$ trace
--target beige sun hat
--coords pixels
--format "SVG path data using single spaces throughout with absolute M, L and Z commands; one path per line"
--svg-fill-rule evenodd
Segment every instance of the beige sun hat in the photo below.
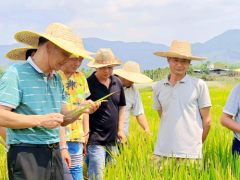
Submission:
M 78 49 L 82 50 L 80 51 L 85 51 L 85 53 L 90 55 L 94 55 L 97 54 L 86 50 L 85 50 L 82 39 L 81 37 L 75 36 L 74 38 L 74 42 Z M 73 58 L 80 57 L 73 54 L 69 57 L 72 58 Z M 92 58 L 91 60 L 93 60 Z
M 95 61 L 91 61 L 86 65 L 92 68 L 99 68 L 109 66 L 109 65 L 118 66 L 122 65 L 122 61 L 117 58 L 116 59 L 112 51 L 110 50 L 112 49 L 106 48 L 101 48 L 101 50 L 100 48 L 96 54 L 95 59 Z
M 123 78 L 135 83 L 146 83 L 154 81 L 148 77 L 140 72 L 140 65 L 138 63 L 131 61 L 127 61 L 129 62 L 126 62 L 122 69 L 117 69 L 113 71 L 113 73 Z
M 25 61 L 26 59 L 26 52 L 31 49 L 33 49 L 37 50 L 37 48 L 35 47 L 22 47 L 20 48 L 16 48 L 9 51 L 6 55 L 7 58 L 11 60 L 20 61 Z
M 21 31 L 15 34 L 15 38 L 18 42 L 34 47 L 38 47 L 39 37 L 43 37 L 47 39 L 66 51 L 73 54 L 77 56 L 81 56 L 88 59 L 95 60 L 84 50 L 79 50 L 76 46 L 74 42 L 74 37 L 72 28 L 69 27 L 60 23 L 53 23 L 48 26 L 48 27 L 44 33 L 42 34 L 30 31 Z
M 170 48 L 170 50 L 166 52 L 163 51 L 157 52 L 152 53 L 158 56 L 165 57 L 183 58 L 184 59 L 195 60 L 200 61 L 208 59 L 205 57 L 200 57 L 192 56 L 191 51 L 191 42 L 179 40 L 174 40 L 171 45 Z

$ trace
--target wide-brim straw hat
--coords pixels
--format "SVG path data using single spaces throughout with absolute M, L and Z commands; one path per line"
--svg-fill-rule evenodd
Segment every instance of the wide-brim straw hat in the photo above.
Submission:
M 26 59 L 26 52 L 31 49 L 33 49 L 37 50 L 37 48 L 35 47 L 19 47 L 21 48 L 16 48 L 9 51 L 6 55 L 7 58 L 11 60 L 21 61 L 25 61 Z
M 140 65 L 138 63 L 131 61 L 127 61 L 129 62 L 126 62 L 122 69 L 117 69 L 113 71 L 113 73 L 123 78 L 135 83 L 146 83 L 154 81 L 148 77 L 140 72 Z
M 76 46 L 74 42 L 74 37 L 72 28 L 69 27 L 60 23 L 53 23 L 48 26 L 48 27 L 44 33 L 42 34 L 30 31 L 21 31 L 15 34 L 15 38 L 18 42 L 34 47 L 38 47 L 39 37 L 43 37 L 54 43 L 56 45 L 64 50 L 77 56 L 81 56 L 88 59 L 94 60 L 92 57 L 83 50 L 79 50 Z
M 191 52 L 191 42 L 178 40 L 174 40 L 171 45 L 170 48 L 170 50 L 166 52 L 164 51 L 156 52 L 152 53 L 158 56 L 165 57 L 181 58 L 191 60 L 195 60 L 200 61 L 208 59 L 205 57 L 197 57 L 192 55 Z
M 81 49 L 79 50 L 85 51 L 85 53 L 90 55 L 94 55 L 97 54 L 86 50 L 84 47 L 83 42 L 81 37 L 75 36 L 74 41 L 74 42 L 78 49 Z M 75 58 L 78 57 L 76 58 L 80 57 L 73 54 L 69 57 L 71 58 Z
M 106 48 L 101 48 L 101 50 L 100 48 L 96 54 L 95 59 L 95 61 L 91 61 L 86 65 L 92 68 L 99 68 L 109 66 L 118 66 L 122 65 L 122 61 L 117 58 L 116 59 L 112 51 L 110 50 L 112 49 Z

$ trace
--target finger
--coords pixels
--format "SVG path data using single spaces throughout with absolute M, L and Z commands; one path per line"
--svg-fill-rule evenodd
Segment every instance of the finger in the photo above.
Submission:
M 63 124 L 63 116 L 62 118 L 54 117 L 54 121 L 61 124 L 62 122 Z
M 68 167 L 71 168 L 71 159 L 68 159 Z

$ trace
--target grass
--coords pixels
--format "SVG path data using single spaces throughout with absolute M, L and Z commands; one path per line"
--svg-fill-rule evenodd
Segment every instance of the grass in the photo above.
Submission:
M 221 126 L 220 121 L 224 105 L 231 90 L 238 82 L 234 81 L 228 82 L 212 82 L 208 83 L 212 102 L 211 114 L 213 123 L 206 141 L 203 146 L 203 156 L 204 154 L 203 163 L 204 165 L 202 171 L 197 170 L 196 166 L 190 166 L 187 171 L 185 164 L 179 168 L 175 167 L 172 162 L 168 162 L 172 168 L 165 168 L 161 173 L 156 166 L 152 166 L 150 159 L 152 157 L 158 131 L 160 121 L 157 112 L 152 109 L 152 93 L 150 88 L 140 90 L 146 115 L 153 135 L 152 137 L 147 136 L 138 124 L 135 118 L 131 116 L 130 129 L 130 133 L 128 139 L 128 144 L 121 153 L 120 156 L 116 157 L 116 164 L 112 165 L 107 165 L 105 172 L 105 179 L 110 180 L 138 180 L 177 179 L 182 180 L 189 179 L 196 180 L 194 179 L 207 180 L 219 180 L 224 179 L 229 180 L 234 179 L 240 179 L 240 160 L 234 164 L 232 159 L 231 148 L 233 136 L 231 131 Z M 6 174 L 6 154 L 1 145 L 0 150 L 0 179 L 7 179 Z

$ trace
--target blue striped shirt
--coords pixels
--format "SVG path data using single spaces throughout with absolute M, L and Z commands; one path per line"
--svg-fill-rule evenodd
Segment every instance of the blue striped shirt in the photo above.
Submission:
M 8 68 L 3 74 L 0 80 L 0 105 L 11 107 L 13 112 L 28 115 L 43 115 L 51 113 L 61 113 L 61 105 L 66 101 L 66 97 L 63 84 L 60 75 L 53 70 L 53 75 L 52 80 L 49 80 L 45 74 L 40 70 L 30 57 L 29 57 L 27 61 L 16 64 Z M 7 128 L 7 144 L 17 144 L 21 143 L 38 144 L 48 144 L 55 143 L 60 141 L 59 131 L 59 127 L 54 129 L 49 129 L 42 127 L 32 127 L 34 128 L 22 129 L 11 129 Z
M 232 90 L 224 107 L 223 112 L 234 117 L 235 117 L 235 121 L 240 124 L 240 84 L 239 84 L 235 86 Z M 240 142 L 240 133 L 233 132 L 233 136 L 239 140 Z

